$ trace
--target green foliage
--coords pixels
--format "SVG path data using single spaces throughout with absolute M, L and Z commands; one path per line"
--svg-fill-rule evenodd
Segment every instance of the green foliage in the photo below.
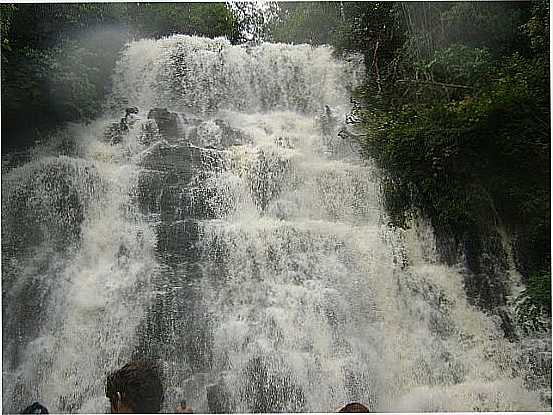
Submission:
M 234 16 L 224 3 L 131 3 L 127 6 L 131 28 L 137 37 L 147 37 L 158 38 L 175 34 L 185 34 L 211 37 L 226 36 L 230 37 L 234 30 L 235 24 Z
M 338 31 L 334 37 L 332 43 L 339 52 L 361 52 L 368 58 L 367 62 L 372 62 L 376 49 L 378 58 L 382 61 L 387 61 L 392 57 L 395 50 L 403 44 L 405 29 L 403 23 L 398 17 L 400 5 L 394 3 L 386 2 L 343 2 L 342 7 L 342 17 Z
M 287 3 L 280 3 L 277 18 L 270 24 L 270 36 L 272 41 L 276 42 L 302 44 L 307 43 L 315 45 L 330 44 L 332 37 L 340 24 L 340 12 L 341 4 L 336 2 L 291 2 Z
M 533 49 L 539 53 L 549 53 L 549 32 L 550 28 L 549 21 L 549 1 L 545 0 L 538 0 L 533 2 L 533 8 L 532 15 L 528 21 L 523 27 L 523 31 L 529 36 Z
M 419 62 L 420 72 L 428 74 L 428 79 L 441 82 L 447 82 L 464 85 L 476 86 L 485 84 L 489 78 L 488 75 L 492 68 L 491 56 L 488 49 L 471 48 L 464 45 L 456 44 L 446 48 L 436 50 L 432 59 L 428 62 Z
M 8 35 L 10 27 L 13 14 L 17 10 L 15 5 L 7 4 L 0 4 L 0 37 L 2 56 L 2 63 L 6 62 L 4 53 L 11 51 L 10 39 L 9 39 Z
M 272 23 L 278 16 L 279 6 L 274 2 L 242 2 L 230 1 L 228 6 L 232 13 L 236 22 L 235 29 L 235 33 L 230 40 L 236 43 L 251 41 L 256 42 L 261 42 L 266 40 L 270 37 L 269 33 Z
M 414 104 L 405 104 L 401 109 L 390 112 L 378 128 L 371 130 L 366 145 L 369 152 L 378 162 L 395 176 L 408 182 L 410 191 L 404 192 L 415 206 L 436 219 L 437 225 L 446 227 L 460 237 L 468 226 L 472 225 L 476 218 L 485 218 L 487 223 L 494 223 L 492 212 L 500 208 L 503 218 L 514 222 L 525 209 L 528 193 L 535 194 L 540 185 L 546 184 L 548 145 L 543 127 L 529 119 L 529 114 L 536 114 L 536 103 L 530 93 L 529 73 L 520 72 L 522 66 L 509 62 L 495 74 L 498 78 L 477 96 L 467 96 L 457 101 Z M 466 196 L 473 193 L 466 186 L 476 184 L 489 195 L 488 200 L 501 199 L 499 203 L 491 203 L 489 208 L 483 209 L 481 201 Z M 518 177 L 528 178 L 527 182 L 517 183 L 518 193 L 505 196 L 505 181 L 514 181 Z M 453 65 L 450 77 L 445 81 L 460 80 Z M 536 176 L 535 169 L 538 165 L 541 169 L 540 176 Z M 502 179 L 502 183 L 496 183 L 498 176 Z M 465 76 L 470 79 L 470 71 Z
M 346 54 L 352 52 L 359 52 L 366 56 L 366 61 L 373 64 L 368 66 L 369 73 L 373 67 L 386 62 L 393 56 L 394 50 L 402 45 L 404 28 L 402 23 L 397 17 L 399 8 L 398 4 L 387 2 L 288 2 L 279 4 L 279 11 L 269 25 L 270 40 L 275 42 L 296 43 L 306 43 L 314 45 L 329 44 L 333 46 L 337 54 Z M 378 62 L 373 61 L 376 57 Z
M 439 2 L 417 2 L 405 3 L 401 5 L 409 36 L 407 40 L 409 47 L 414 49 L 417 57 L 428 57 L 437 49 L 445 48 L 453 44 L 461 44 L 471 48 L 487 48 L 496 55 L 508 54 L 520 47 L 526 42 L 526 38 L 520 29 L 520 25 L 528 19 L 529 15 L 528 3 L 522 2 L 466 2 L 453 3 Z

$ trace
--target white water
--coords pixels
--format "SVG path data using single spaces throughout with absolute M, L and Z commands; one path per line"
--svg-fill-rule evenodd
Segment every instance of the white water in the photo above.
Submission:
M 96 167 L 95 188 L 85 192 L 78 174 L 72 184 L 80 193 L 93 194 L 81 226 L 80 243 L 53 254 L 48 239 L 28 253 L 14 255 L 3 277 L 5 314 L 4 333 L 4 346 L 3 411 L 17 411 L 37 399 L 54 412 L 104 412 L 108 404 L 103 394 L 104 375 L 132 358 L 135 353 L 163 360 L 167 386 L 165 410 L 170 412 L 182 397 L 198 412 L 209 412 L 207 391 L 217 386 L 216 402 L 231 412 L 274 411 L 331 412 L 350 399 L 366 403 L 374 411 L 526 411 L 551 409 L 523 383 L 527 368 L 515 364 L 521 345 L 505 340 L 498 321 L 467 303 L 461 267 L 438 265 L 430 229 L 402 232 L 389 229 L 379 200 L 377 170 L 337 136 L 339 124 L 323 135 L 319 118 L 327 104 L 341 121 L 349 109 L 349 86 L 358 82 L 362 67 L 333 60 L 330 48 L 266 44 L 250 48 L 230 46 L 227 41 L 177 36 L 156 41 L 144 40 L 132 43 L 123 55 L 115 76 L 116 88 L 108 106 L 121 112 L 124 98 L 144 112 L 155 106 L 178 112 L 179 136 L 168 141 L 176 150 L 187 142 L 191 129 L 183 113 L 202 117 L 197 132 L 203 146 L 222 147 L 222 131 L 214 121 L 220 119 L 249 139 L 218 151 L 224 169 L 201 173 L 187 185 L 177 184 L 180 204 L 188 193 L 207 200 L 212 216 L 184 218 L 182 204 L 173 208 L 177 216 L 165 220 L 159 212 L 143 215 L 137 206 L 138 182 L 145 172 L 138 164 L 153 151 L 138 141 L 140 122 L 117 147 L 101 142 L 105 120 L 74 130 L 81 158 L 69 163 Z M 191 220 L 199 226 L 191 257 L 168 256 L 155 236 L 160 225 L 177 226 Z M 27 171 L 49 172 L 50 163 L 39 161 L 4 174 L 3 185 L 15 194 L 31 191 L 19 184 L 29 182 Z M 50 217 L 56 214 L 49 187 L 31 193 L 40 203 L 26 207 L 32 216 L 51 208 Z M 26 307 L 44 317 L 37 322 L 15 304 L 42 298 L 40 308 Z M 147 188 L 160 206 L 166 190 L 154 185 Z M 185 250 L 183 242 L 176 242 L 173 254 Z M 16 203 L 3 196 L 3 209 Z M 29 325 L 27 337 L 16 334 Z

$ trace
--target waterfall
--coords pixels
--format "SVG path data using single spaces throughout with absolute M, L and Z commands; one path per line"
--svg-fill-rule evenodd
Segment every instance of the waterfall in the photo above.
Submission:
M 530 411 L 551 409 L 551 383 L 543 369 L 550 365 L 551 341 L 543 337 L 541 348 L 526 353 L 522 342 L 505 339 L 500 319 L 471 306 L 464 291 L 464 266 L 445 266 L 438 261 L 431 228 L 421 223 L 407 231 L 390 229 L 379 198 L 379 169 L 359 156 L 355 144 L 342 137 L 352 87 L 360 82 L 364 67 L 357 57 L 347 61 L 333 58 L 331 48 L 266 43 L 256 46 L 232 46 L 227 40 L 182 36 L 136 41 L 126 47 L 114 73 L 114 90 L 106 105 L 106 116 L 86 126 L 74 126 L 69 133 L 78 148 L 71 157 L 40 150 L 31 162 L 2 174 L 3 358 L 3 409 L 14 413 L 37 399 L 54 412 L 105 412 L 109 406 L 103 390 L 106 375 L 136 356 L 160 359 L 166 384 L 164 411 L 171 412 L 183 398 L 197 412 L 331 412 L 352 399 L 367 404 L 372 411 Z M 126 104 L 139 106 L 139 118 L 122 134 L 117 123 Z

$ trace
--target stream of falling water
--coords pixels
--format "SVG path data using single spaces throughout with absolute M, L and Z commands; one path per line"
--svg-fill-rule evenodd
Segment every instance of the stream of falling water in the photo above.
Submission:
M 33 161 L 2 175 L 3 353 L 3 412 L 16 412 L 37 399 L 54 412 L 105 412 L 108 408 L 103 389 L 106 374 L 136 356 L 161 359 L 166 387 L 164 411 L 171 412 L 183 398 L 198 412 L 331 412 L 352 399 L 366 403 L 372 411 L 517 411 L 550 410 L 550 388 L 528 384 L 533 368 L 518 364 L 520 343 L 506 341 L 498 320 L 469 305 L 463 285 L 463 269 L 438 264 L 431 230 L 423 226 L 406 232 L 390 229 L 379 201 L 378 169 L 359 157 L 354 146 L 337 136 L 349 107 L 350 88 L 359 82 L 363 64 L 336 60 L 330 48 L 268 44 L 252 47 L 231 46 L 226 40 L 176 36 L 155 41 L 143 40 L 129 44 L 118 64 L 108 110 L 123 111 L 126 104 L 139 106 L 142 118 L 113 146 L 102 138 L 110 117 L 68 131 L 77 146 L 72 158 L 39 151 Z M 153 138 L 143 139 L 144 131 L 152 125 L 145 118 L 151 108 L 168 109 L 153 128 Z M 551 346 L 546 340 L 543 349 L 550 354 Z M 162 123 L 175 122 L 172 130 Z

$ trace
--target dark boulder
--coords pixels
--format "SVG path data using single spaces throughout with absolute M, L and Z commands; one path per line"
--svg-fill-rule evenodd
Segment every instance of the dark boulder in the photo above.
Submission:
M 193 220 L 185 220 L 170 223 L 160 222 L 157 226 L 156 230 L 157 238 L 157 251 L 160 256 L 170 263 L 173 262 L 192 261 L 197 259 L 198 253 L 196 247 L 199 236 L 199 226 L 197 221 Z
M 270 202 L 276 198 L 280 193 L 285 182 L 285 176 L 289 173 L 290 163 L 289 159 L 282 158 L 280 154 L 259 150 L 257 157 L 252 164 L 248 176 L 250 187 L 255 204 L 263 211 L 266 209 Z
M 166 137 L 176 137 L 179 135 L 178 118 L 178 114 L 170 112 L 165 108 L 154 108 L 149 111 L 147 119 L 153 119 L 156 121 L 159 131 L 159 133 Z
M 251 138 L 241 131 L 230 126 L 228 122 L 219 119 L 202 122 L 195 128 L 191 131 L 189 138 L 190 142 L 196 145 L 207 148 L 222 149 L 237 145 L 242 145 L 251 142 Z
M 492 311 L 496 308 L 506 305 L 506 298 L 508 294 L 508 290 L 504 276 L 508 268 L 506 253 L 502 245 L 501 238 L 497 232 L 489 232 L 488 235 L 483 236 L 475 234 L 468 236 L 465 240 L 463 246 L 463 251 L 466 268 L 470 271 L 465 274 L 465 288 L 470 303 L 477 306 L 486 311 Z
M 214 150 L 204 149 L 191 145 L 171 145 L 165 141 L 161 141 L 156 143 L 142 154 L 139 163 L 140 166 L 150 170 L 165 171 L 170 171 L 174 173 L 175 177 L 173 184 L 187 182 L 200 171 L 214 171 L 222 169 L 222 156 L 221 152 Z
M 169 171 L 145 170 L 140 173 L 136 190 L 133 194 L 143 214 L 150 215 L 159 215 L 159 219 L 163 221 L 168 221 L 179 220 L 189 218 L 208 219 L 216 217 L 209 200 L 214 197 L 213 193 L 213 189 L 197 186 L 182 184 L 183 178 L 179 178 L 174 171 Z

